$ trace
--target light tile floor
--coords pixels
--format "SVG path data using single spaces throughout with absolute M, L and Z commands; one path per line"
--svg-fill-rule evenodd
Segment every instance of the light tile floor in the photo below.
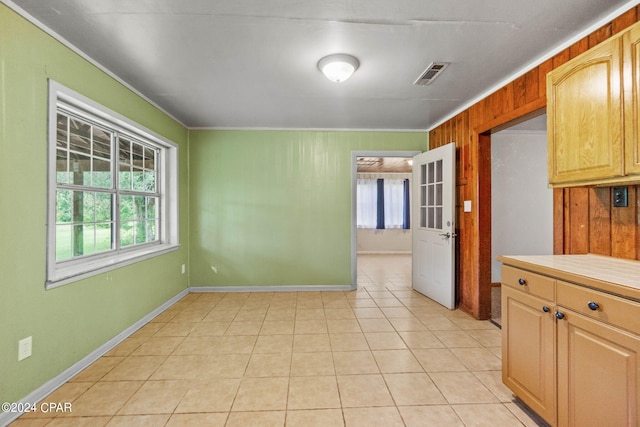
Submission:
M 53 418 L 39 418 L 42 413 L 24 415 L 12 425 L 83 426 L 356 426 L 539 426 L 514 400 L 512 394 L 501 382 L 500 330 L 488 321 L 477 321 L 457 310 L 450 311 L 410 289 L 411 256 L 363 256 L 358 259 L 358 291 L 348 292 L 220 293 L 193 293 L 186 296 L 45 399 L 49 402 L 72 402 L 72 411 Z

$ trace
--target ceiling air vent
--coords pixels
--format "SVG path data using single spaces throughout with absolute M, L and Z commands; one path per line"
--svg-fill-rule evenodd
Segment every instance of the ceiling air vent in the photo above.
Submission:
M 428 85 L 450 64 L 445 62 L 432 62 L 427 68 L 414 83 L 414 85 Z

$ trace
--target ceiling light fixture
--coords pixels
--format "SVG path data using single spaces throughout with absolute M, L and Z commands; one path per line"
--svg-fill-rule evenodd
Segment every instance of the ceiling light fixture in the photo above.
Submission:
M 358 59 L 353 56 L 346 54 L 332 54 L 321 59 L 318 63 L 318 69 L 330 80 L 334 82 L 342 82 L 348 79 L 355 71 L 359 65 Z

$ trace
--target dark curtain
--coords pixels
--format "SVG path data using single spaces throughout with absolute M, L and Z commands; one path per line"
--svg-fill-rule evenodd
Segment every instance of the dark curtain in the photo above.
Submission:
M 410 229 L 410 183 L 408 179 L 405 179 L 403 185 L 404 194 L 403 195 L 403 229 Z
M 384 179 L 377 179 L 377 224 L 376 229 L 385 229 L 385 222 L 384 201 Z

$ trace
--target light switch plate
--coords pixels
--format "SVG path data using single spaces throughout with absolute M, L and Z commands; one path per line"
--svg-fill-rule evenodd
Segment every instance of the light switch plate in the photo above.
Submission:
M 613 201 L 613 207 L 628 207 L 628 196 L 627 187 L 613 187 L 612 193 Z
M 471 212 L 472 208 L 472 201 L 470 200 L 466 200 L 462 203 L 464 203 L 463 208 L 464 208 L 464 212 Z

